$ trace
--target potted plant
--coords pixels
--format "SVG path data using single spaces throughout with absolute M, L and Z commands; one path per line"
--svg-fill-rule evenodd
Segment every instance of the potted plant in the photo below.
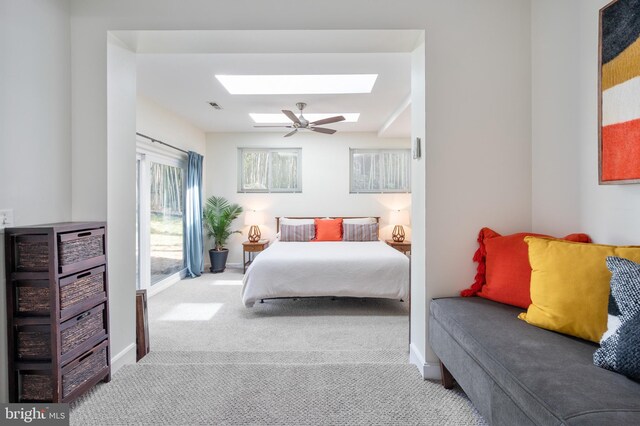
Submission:
M 235 233 L 241 233 L 239 230 L 231 231 L 231 223 L 241 214 L 243 210 L 241 206 L 237 204 L 231 204 L 223 197 L 213 196 L 207 199 L 203 212 L 203 224 L 209 238 L 213 238 L 214 242 L 214 248 L 209 250 L 211 265 L 210 271 L 214 273 L 219 273 L 225 270 L 229 250 L 224 247 L 229 237 Z

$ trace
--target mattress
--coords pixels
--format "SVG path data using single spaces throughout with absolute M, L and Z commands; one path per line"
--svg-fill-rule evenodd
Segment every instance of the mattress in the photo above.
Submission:
M 243 280 L 242 300 L 245 306 L 250 307 L 258 300 L 272 298 L 301 297 L 319 297 L 323 296 L 373 298 L 408 299 L 410 270 L 408 257 L 381 241 L 367 242 L 276 242 L 258 255 L 247 270 Z

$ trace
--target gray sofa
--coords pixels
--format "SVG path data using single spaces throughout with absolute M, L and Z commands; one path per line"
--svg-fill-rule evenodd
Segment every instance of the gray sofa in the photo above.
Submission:
M 455 379 L 487 421 L 492 425 L 640 425 L 640 384 L 622 375 L 593 366 L 592 356 L 598 345 L 535 327 L 516 318 L 524 310 L 476 297 L 466 298 L 446 298 L 433 300 L 430 306 L 429 339 L 431 346 L 443 364 L 443 383 L 447 387 L 452 386 L 451 379 Z

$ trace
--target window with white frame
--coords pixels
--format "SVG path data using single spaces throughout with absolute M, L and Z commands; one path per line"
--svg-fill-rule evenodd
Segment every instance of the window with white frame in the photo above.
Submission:
M 350 193 L 406 193 L 411 192 L 410 178 L 411 172 L 411 158 L 409 149 L 350 149 Z
M 238 192 L 276 192 L 293 193 L 302 192 L 301 165 L 301 148 L 238 148 Z

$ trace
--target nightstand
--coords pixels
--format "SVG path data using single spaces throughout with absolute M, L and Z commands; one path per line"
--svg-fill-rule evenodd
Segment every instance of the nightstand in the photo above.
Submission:
M 406 240 L 402 242 L 398 242 L 391 240 L 386 240 L 386 243 L 390 246 L 403 253 L 407 256 L 411 251 L 411 242 Z
M 252 263 L 256 255 L 267 248 L 269 244 L 269 240 L 260 240 L 254 243 L 247 241 L 243 242 L 243 272 L 246 272 L 246 268 Z

